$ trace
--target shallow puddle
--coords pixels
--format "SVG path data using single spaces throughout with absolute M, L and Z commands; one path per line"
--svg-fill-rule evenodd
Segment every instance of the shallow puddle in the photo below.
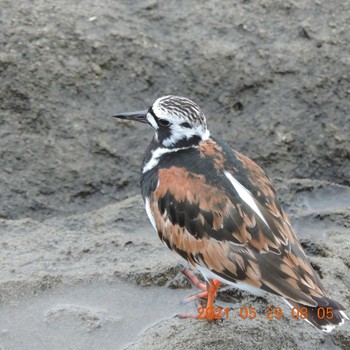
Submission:
M 193 304 L 180 304 L 184 297 L 191 294 L 191 290 L 175 290 L 157 287 L 143 287 L 124 282 L 118 281 L 113 283 L 97 282 L 75 286 L 60 286 L 54 290 L 45 292 L 39 296 L 14 301 L 0 306 L 0 350 L 34 349 L 39 350 L 76 349 L 121 349 L 129 343 L 136 341 L 141 332 L 159 320 L 171 317 L 178 313 L 196 312 Z
M 331 184 L 327 187 L 319 187 L 311 191 L 304 191 L 296 193 L 295 198 L 295 206 L 303 211 L 305 215 L 293 219 L 293 226 L 299 238 L 320 241 L 326 240 L 329 232 L 333 231 L 340 232 L 349 232 L 348 228 L 344 227 L 342 223 L 323 216 L 322 213 L 326 213 L 330 215 L 335 214 L 342 210 L 350 208 L 350 188 L 338 185 Z M 319 218 L 317 215 L 321 214 Z
M 321 241 L 325 241 L 328 237 L 328 233 L 332 231 L 340 231 L 340 227 L 334 224 L 332 225 L 328 223 L 323 221 L 317 220 L 311 217 L 306 217 L 304 218 L 298 218 L 293 220 L 292 225 L 296 234 L 299 239 L 308 240 L 317 242 Z
M 350 208 L 350 188 L 343 186 L 331 185 L 327 187 L 318 188 L 310 192 L 305 191 L 297 193 L 296 198 L 296 206 L 315 212 L 320 212 L 324 211 L 333 210 L 345 209 Z

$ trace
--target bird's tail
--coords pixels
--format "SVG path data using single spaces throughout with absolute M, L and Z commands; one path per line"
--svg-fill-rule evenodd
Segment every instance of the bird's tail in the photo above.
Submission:
M 342 305 L 328 297 L 318 298 L 314 297 L 313 299 L 317 302 L 317 306 L 313 307 L 305 305 L 300 304 L 290 300 L 288 300 L 288 304 L 292 307 L 292 318 L 297 319 L 304 319 L 319 329 L 325 332 L 331 332 L 336 326 L 341 325 L 346 321 L 344 320 L 349 320 L 348 316 L 344 312 L 345 309 Z

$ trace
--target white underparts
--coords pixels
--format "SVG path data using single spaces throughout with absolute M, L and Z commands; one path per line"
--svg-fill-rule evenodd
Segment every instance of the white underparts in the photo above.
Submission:
M 156 223 L 156 222 L 152 214 L 150 206 L 149 200 L 147 197 L 145 200 L 145 209 L 149 219 L 152 225 L 157 232 Z
M 201 273 L 207 280 L 210 279 L 214 279 L 218 280 L 223 283 L 248 292 L 254 295 L 261 296 L 268 294 L 267 292 L 261 289 L 240 281 L 233 282 L 225 279 L 218 275 L 213 272 L 205 267 L 201 266 L 202 265 L 198 265 L 196 266 Z
M 152 151 L 152 155 L 150 159 L 145 165 L 143 168 L 142 172 L 145 173 L 158 165 L 159 160 L 161 156 L 167 153 L 171 153 L 186 149 L 198 147 L 196 146 L 192 146 L 190 147 L 176 148 L 170 149 L 172 148 L 158 148 Z
M 224 171 L 225 174 L 227 178 L 228 178 L 242 200 L 261 218 L 265 224 L 269 227 L 268 223 L 259 209 L 250 191 L 247 189 L 232 176 L 228 171 Z

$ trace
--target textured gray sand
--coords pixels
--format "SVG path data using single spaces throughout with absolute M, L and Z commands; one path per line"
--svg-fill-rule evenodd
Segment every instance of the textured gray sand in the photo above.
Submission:
M 277 188 L 283 205 L 290 215 L 313 266 L 319 273 L 330 295 L 342 303 L 350 314 L 350 115 L 350 31 L 350 3 L 346 1 L 212 1 L 203 5 L 193 1 L 119 1 L 37 2 L 0 0 L 0 202 L 0 349 L 139 349 L 226 349 L 230 348 L 253 349 L 350 349 L 350 322 L 330 335 L 320 333 L 304 322 L 293 320 L 279 299 L 258 299 L 250 295 L 229 291 L 221 293 L 220 298 L 231 303 L 234 310 L 253 305 L 263 316 L 267 305 L 282 306 L 285 315 L 282 320 L 244 320 L 232 318 L 223 322 L 209 323 L 173 318 L 174 313 L 195 309 L 194 305 L 178 305 L 183 297 L 194 292 L 179 272 L 179 258 L 162 246 L 147 220 L 139 194 L 138 177 L 142 154 L 153 133 L 140 125 L 113 120 L 110 116 L 121 111 L 147 108 L 159 95 L 171 93 L 190 97 L 202 106 L 212 132 L 255 160 L 267 171 Z
M 324 335 L 302 321 L 292 320 L 289 309 L 277 298 L 263 299 L 240 293 L 225 292 L 219 296 L 233 308 L 230 319 L 221 323 L 213 324 L 192 320 L 182 320 L 172 317 L 177 313 L 196 312 L 193 304 L 179 305 L 185 296 L 195 292 L 187 289 L 188 284 L 179 272 L 179 259 L 164 247 L 146 220 L 140 195 L 114 204 L 108 205 L 99 210 L 67 217 L 63 220 L 54 218 L 39 222 L 32 219 L 10 220 L 0 219 L 0 229 L 2 233 L 0 300 L 0 343 L 4 349 L 94 349 L 98 347 L 105 349 L 118 349 L 136 341 L 129 349 L 211 348 L 226 349 L 229 345 L 247 348 L 271 348 L 330 349 L 345 348 L 349 346 L 350 327 L 348 323 L 330 335 Z M 350 279 L 349 202 L 334 209 L 314 211 L 313 206 L 323 206 L 327 198 L 320 196 L 325 190 L 337 192 L 345 188 L 327 183 L 307 180 L 288 180 L 276 184 L 290 203 L 298 203 L 289 210 L 297 226 L 304 221 L 312 222 L 319 231 L 301 240 L 314 265 L 331 295 L 348 307 L 350 298 L 349 291 Z M 239 308 L 254 306 L 262 319 L 247 320 L 232 317 L 239 314 Z M 284 317 L 279 320 L 265 320 L 268 306 L 283 307 Z M 137 216 L 139 225 L 135 224 L 131 211 Z M 297 193 L 288 191 L 293 188 L 298 188 Z M 141 332 L 151 326 L 149 330 Z

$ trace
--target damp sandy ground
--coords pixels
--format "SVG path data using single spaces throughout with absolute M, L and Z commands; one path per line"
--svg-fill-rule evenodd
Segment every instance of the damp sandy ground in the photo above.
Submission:
M 0 228 L 2 233 L 0 296 L 0 343 L 3 349 L 94 349 L 98 347 L 105 349 L 133 349 L 210 348 L 225 349 L 236 346 L 263 349 L 271 343 L 273 348 L 320 349 L 346 349 L 349 345 L 350 327 L 349 323 L 329 335 L 324 335 L 302 321 L 293 320 L 289 309 L 277 298 L 258 298 L 228 289 L 220 294 L 218 304 L 232 308 L 229 319 L 215 323 L 179 319 L 173 316 L 183 313 L 195 313 L 197 305 L 193 303 L 183 304 L 185 296 L 195 293 L 180 272 L 181 260 L 162 245 L 144 215 L 140 196 L 135 196 L 126 200 L 89 213 L 69 216 L 65 220 L 49 219 L 39 222 L 31 219 L 15 220 L 0 220 Z M 341 196 L 350 191 L 347 187 L 309 180 L 294 180 L 284 181 L 276 179 L 276 186 L 291 205 L 288 209 L 296 228 L 304 227 L 299 233 L 303 245 L 312 263 L 332 296 L 348 307 L 350 302 L 349 286 L 350 248 L 350 197 L 344 196 L 342 201 L 335 201 L 329 198 L 328 193 Z M 238 315 L 241 308 L 255 306 L 259 317 L 254 321 L 241 319 Z M 266 320 L 267 307 L 283 307 L 284 318 L 278 320 Z M 139 219 L 137 224 L 129 213 L 131 210 Z
M 16 299 L 11 299 L 9 303 L 0 308 L 1 339 L 3 348 L 7 349 L 24 349 L 28 348 L 39 349 L 120 349 L 139 338 L 143 330 L 147 328 L 153 323 L 168 319 L 180 312 L 187 313 L 194 312 L 195 308 L 185 305 L 180 307 L 179 302 L 184 296 L 184 290 L 162 288 L 162 293 L 159 293 L 159 288 L 138 286 L 116 279 L 112 281 L 99 280 L 61 285 L 38 296 L 27 296 Z
M 350 3 L 345 1 L 236 1 L 216 0 L 203 4 L 193 1 L 126 1 L 104 0 L 97 3 L 91 0 L 48 2 L 41 0 L 33 2 L 0 0 L 0 267 L 0 349 L 172 349 L 176 348 L 207 349 L 350 349 L 350 322 L 330 335 L 322 334 L 305 323 L 291 319 L 288 309 L 277 298 L 262 299 L 230 290 L 221 293 L 218 302 L 230 304 L 235 312 L 242 307 L 253 305 L 262 317 L 252 321 L 231 317 L 223 322 L 209 323 L 174 318 L 173 314 L 195 310 L 195 306 L 180 304 L 184 297 L 194 292 L 179 271 L 181 260 L 163 246 L 147 220 L 139 193 L 139 166 L 152 132 L 141 125 L 113 120 L 112 115 L 120 111 L 145 109 L 160 95 L 171 93 L 188 96 L 202 106 L 212 133 L 257 161 L 273 180 L 284 208 L 289 214 L 308 256 L 330 294 L 350 311 L 350 120 L 349 35 Z M 263 315 L 270 305 L 283 307 L 284 319 L 267 322 Z

